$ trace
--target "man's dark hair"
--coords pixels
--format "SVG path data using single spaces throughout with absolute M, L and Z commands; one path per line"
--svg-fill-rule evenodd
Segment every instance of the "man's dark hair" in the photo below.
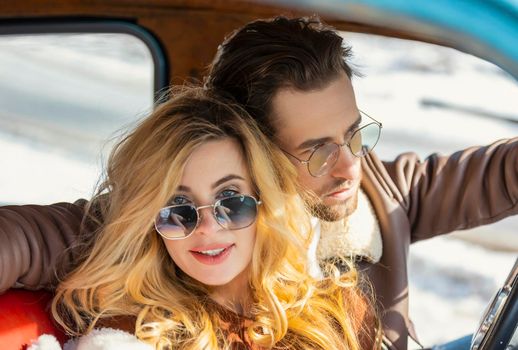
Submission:
M 206 87 L 213 89 L 226 96 L 234 99 L 246 109 L 258 123 L 264 133 L 271 137 L 275 134 L 271 116 L 271 101 L 280 88 L 292 88 L 302 91 L 308 91 L 325 87 L 343 72 L 350 78 L 354 72 L 346 61 L 351 55 L 350 47 L 343 47 L 343 39 L 334 29 L 323 24 L 318 17 L 289 19 L 285 17 L 277 17 L 272 19 L 254 21 L 235 31 L 220 45 L 218 52 L 209 70 L 205 83 Z

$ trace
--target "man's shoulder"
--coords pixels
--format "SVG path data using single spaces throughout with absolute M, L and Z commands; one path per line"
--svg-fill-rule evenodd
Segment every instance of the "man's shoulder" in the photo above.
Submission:
M 391 159 L 382 159 L 374 152 L 370 152 L 365 158 L 366 161 L 364 165 L 368 167 L 372 167 L 376 165 L 380 165 L 386 167 L 392 166 L 397 163 L 417 163 L 422 160 L 416 152 L 404 152 L 399 154 L 395 157 Z
M 393 182 L 398 182 L 401 177 L 405 178 L 417 168 L 422 163 L 421 160 L 417 154 L 413 152 L 400 153 L 398 156 L 391 160 L 382 160 L 376 153 L 372 152 L 362 159 L 362 166 L 363 178 L 376 185 L 379 190 L 383 189 L 388 190 L 392 187 Z M 367 190 L 367 194 L 370 198 L 372 192 Z

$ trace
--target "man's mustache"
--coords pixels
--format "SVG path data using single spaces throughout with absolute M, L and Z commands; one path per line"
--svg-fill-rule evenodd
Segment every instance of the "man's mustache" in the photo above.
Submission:
M 329 186 L 326 186 L 320 193 L 323 195 L 327 195 L 336 192 L 348 189 L 352 186 L 354 182 L 351 180 L 338 180 Z

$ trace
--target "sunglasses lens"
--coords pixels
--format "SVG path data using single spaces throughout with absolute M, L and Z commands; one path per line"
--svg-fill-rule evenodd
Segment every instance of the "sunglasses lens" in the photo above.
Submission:
M 311 175 L 317 177 L 325 174 L 335 165 L 339 155 L 339 146 L 333 143 L 327 143 L 316 149 L 312 155 L 308 165 L 308 169 Z
M 215 216 L 219 224 L 228 229 L 241 229 L 250 226 L 255 220 L 257 213 L 257 203 L 252 197 L 246 196 L 235 196 L 220 200 L 218 205 L 214 209 Z
M 160 210 L 159 214 L 156 219 L 155 226 L 158 232 L 167 239 L 183 238 L 189 235 L 193 231 L 197 224 L 198 216 L 195 208 L 188 205 L 179 205 L 164 208 Z
M 360 157 L 364 156 L 370 152 L 374 148 L 378 141 L 380 134 L 380 128 L 378 124 L 374 123 L 370 123 L 355 132 L 352 137 L 349 143 L 351 151 L 355 156 Z

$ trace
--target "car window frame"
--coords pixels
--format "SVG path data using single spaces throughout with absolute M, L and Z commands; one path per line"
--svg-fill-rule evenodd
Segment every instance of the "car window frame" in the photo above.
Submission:
M 169 67 L 165 49 L 157 37 L 143 27 L 133 22 L 119 19 L 99 19 L 67 18 L 65 19 L 18 19 L 4 20 L 0 21 L 0 36 L 9 35 L 37 35 L 60 34 L 128 34 L 140 40 L 149 50 L 153 64 L 153 90 L 154 101 L 158 100 L 162 91 L 168 87 L 169 73 Z

